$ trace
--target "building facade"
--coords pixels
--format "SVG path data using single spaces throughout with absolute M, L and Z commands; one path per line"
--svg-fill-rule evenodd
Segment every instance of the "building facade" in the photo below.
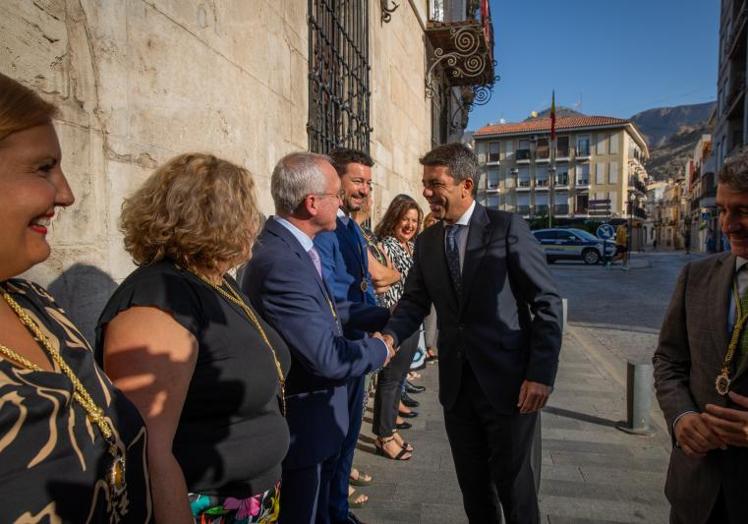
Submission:
M 462 134 L 471 105 L 493 83 L 492 32 L 487 0 L 436 0 L 331 2 L 322 0 L 253 0 L 234 2 L 143 0 L 108 2 L 93 0 L 53 0 L 42 2 L 8 0 L 0 11 L 0 71 L 31 87 L 61 108 L 57 126 L 63 151 L 63 167 L 77 197 L 76 205 L 61 213 L 52 230 L 53 256 L 27 276 L 48 287 L 89 337 L 101 310 L 113 289 L 135 267 L 125 251 L 118 225 L 121 202 L 160 164 L 179 153 L 191 151 L 210 152 L 247 167 L 255 177 L 261 209 L 267 216 L 274 211 L 269 190 L 271 169 L 280 157 L 289 152 L 308 149 L 324 152 L 339 144 L 368 150 L 374 158 L 374 214 L 376 218 L 396 194 L 407 193 L 420 198 L 420 157 L 435 144 Z M 475 42 L 469 49 L 449 36 L 451 28 Z M 462 57 L 451 66 L 442 56 L 460 52 Z M 466 62 L 483 64 L 479 69 L 466 68 Z
M 717 85 L 718 98 L 714 136 L 715 169 L 718 171 L 727 156 L 737 148 L 744 145 L 748 136 L 748 118 L 746 90 L 746 71 L 748 67 L 748 0 L 721 0 L 719 42 L 719 61 Z
M 489 207 L 518 213 L 530 220 L 551 216 L 554 224 L 568 224 L 583 221 L 591 221 L 619 223 L 631 219 L 634 226 L 633 240 L 635 250 L 644 241 L 641 222 L 645 218 L 646 186 L 647 175 L 643 164 L 649 155 L 646 142 L 634 124 L 628 120 L 607 117 L 578 115 L 558 117 L 556 125 L 557 136 L 555 158 L 552 158 L 550 134 L 551 118 L 533 118 L 524 122 L 488 125 L 475 132 L 474 138 L 477 155 L 485 167 L 485 175 L 479 189 L 479 199 Z

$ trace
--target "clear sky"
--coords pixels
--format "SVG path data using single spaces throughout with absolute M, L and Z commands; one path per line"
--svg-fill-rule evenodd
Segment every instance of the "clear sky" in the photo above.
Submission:
M 659 107 L 706 102 L 716 99 L 720 0 L 490 0 L 495 36 L 495 57 L 500 81 L 496 83 L 491 100 L 487 105 L 474 108 L 470 115 L 468 129 L 474 130 L 490 122 L 523 120 L 533 111 L 540 111 L 550 106 L 551 92 L 555 88 L 556 104 L 576 108 L 586 114 L 627 118 L 643 110 Z

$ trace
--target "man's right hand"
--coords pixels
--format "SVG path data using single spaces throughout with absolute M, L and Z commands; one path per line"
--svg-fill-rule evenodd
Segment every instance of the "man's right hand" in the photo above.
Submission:
M 389 335 L 384 335 L 379 332 L 374 332 L 371 336 L 378 339 L 382 340 L 385 344 L 387 349 L 387 355 L 383 366 L 387 366 L 389 362 L 396 354 L 396 350 L 393 345 L 394 339 Z
M 688 413 L 681 416 L 677 421 L 674 428 L 675 438 L 681 448 L 687 456 L 694 458 L 699 458 L 704 456 L 708 451 L 719 448 L 724 449 L 726 445 L 722 441 L 710 427 L 704 419 L 702 415 L 698 413 Z

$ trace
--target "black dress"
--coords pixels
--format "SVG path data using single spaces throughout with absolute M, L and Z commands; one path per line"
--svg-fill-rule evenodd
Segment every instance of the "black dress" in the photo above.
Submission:
M 94 361 L 91 349 L 83 336 L 45 290 L 31 282 L 15 279 L 6 282 L 5 287 L 14 300 L 34 319 L 53 345 L 58 346 L 62 357 L 98 405 L 112 421 L 119 449 L 126 450 L 126 495 L 117 497 L 110 506 L 106 477 L 112 462 L 106 443 L 97 426 L 88 422 L 85 410 L 72 398 L 73 386 L 68 377 L 60 372 L 29 370 L 0 357 L 0 522 L 101 522 L 140 523 L 153 521 L 146 462 L 146 434 L 144 424 L 135 407 L 115 388 Z
M 195 337 L 198 343 L 197 363 L 190 383 L 173 444 L 173 452 L 183 472 L 189 492 L 222 497 L 244 498 L 264 492 L 274 487 L 281 477 L 281 464 L 289 446 L 289 434 L 286 422 L 279 409 L 279 382 L 272 353 L 240 307 L 228 301 L 195 275 L 169 261 L 163 261 L 136 269 L 116 290 L 101 315 L 97 329 L 97 360 L 102 363 L 103 337 L 106 324 L 123 311 L 134 306 L 155 307 L 168 313 Z M 283 339 L 267 324 L 259 318 L 286 375 L 290 365 L 290 356 Z M 235 291 L 241 292 L 233 279 L 226 277 Z

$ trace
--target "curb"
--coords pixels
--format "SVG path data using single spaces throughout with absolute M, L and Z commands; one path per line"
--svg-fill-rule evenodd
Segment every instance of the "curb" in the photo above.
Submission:
M 613 355 L 602 346 L 599 341 L 595 340 L 590 336 L 584 333 L 584 328 L 576 327 L 569 324 L 566 333 L 570 336 L 579 344 L 579 346 L 590 359 L 593 364 L 603 373 L 609 376 L 625 391 L 626 387 L 625 362 L 619 358 Z M 668 437 L 663 443 L 668 451 L 670 451 L 671 445 L 668 428 L 653 392 L 653 401 L 650 416 L 651 424 Z

